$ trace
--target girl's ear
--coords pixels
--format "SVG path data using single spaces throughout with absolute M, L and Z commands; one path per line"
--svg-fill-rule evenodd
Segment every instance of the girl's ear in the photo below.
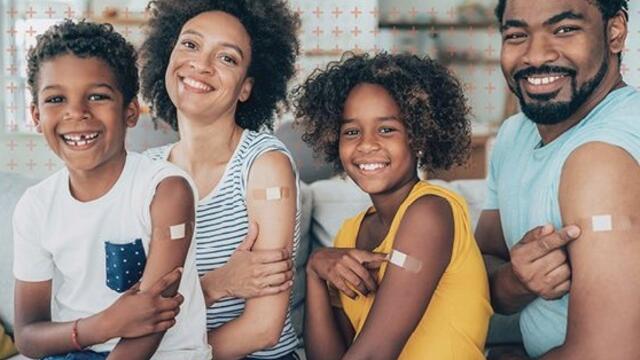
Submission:
M 35 126 L 36 130 L 38 133 L 42 133 L 42 129 L 40 124 L 41 122 L 40 118 L 40 114 L 38 106 L 33 102 L 32 102 L 30 106 L 30 110 L 31 116 Z
M 140 107 L 139 102 L 137 98 L 134 98 L 127 106 L 125 110 L 125 123 L 127 127 L 135 127 L 139 118 L 140 112 Z
M 254 83 L 254 79 L 251 77 L 247 77 L 244 81 L 238 98 L 240 102 L 244 102 L 248 100 L 251 94 Z

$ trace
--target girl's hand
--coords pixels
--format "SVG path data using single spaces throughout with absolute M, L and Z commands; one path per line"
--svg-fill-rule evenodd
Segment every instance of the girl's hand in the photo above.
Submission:
M 140 282 L 136 284 L 124 293 L 109 307 L 103 313 L 108 329 L 109 339 L 117 337 L 128 338 L 134 338 L 168 330 L 176 323 L 175 318 L 179 312 L 179 308 L 184 300 L 183 296 L 178 293 L 172 297 L 165 298 L 161 295 L 165 290 L 179 283 L 182 273 L 182 269 L 178 268 L 160 278 L 148 291 L 139 291 Z
M 353 300 L 357 295 L 354 289 L 358 290 L 362 295 L 366 295 L 377 290 L 377 283 L 375 276 L 372 272 L 378 269 L 383 262 L 386 261 L 386 255 L 358 249 L 328 248 L 324 248 L 313 253 L 310 258 L 307 268 L 309 276 L 316 276 L 321 279 L 328 282 Z
M 249 231 L 243 243 L 238 247 L 224 266 L 209 272 L 201 277 L 201 283 L 205 295 L 206 305 L 210 306 L 222 297 L 252 298 L 276 294 L 289 289 L 293 284 L 293 263 L 290 252 L 286 249 L 274 250 L 251 250 L 258 234 L 257 224 L 252 222 L 249 227 Z

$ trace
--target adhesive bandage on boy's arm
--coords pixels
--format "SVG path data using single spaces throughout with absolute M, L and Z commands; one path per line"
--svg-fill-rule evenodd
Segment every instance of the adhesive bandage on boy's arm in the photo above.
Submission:
M 260 189 L 254 189 L 251 193 L 253 199 L 255 200 L 276 201 L 289 198 L 290 194 L 290 190 L 288 187 L 274 186 L 276 187 L 271 187 Z
M 392 264 L 408 271 L 412 273 L 418 273 L 421 269 L 423 264 L 420 260 L 395 249 L 393 249 L 387 256 L 387 260 Z
M 636 231 L 640 233 L 640 216 L 634 216 L 615 214 L 608 214 L 604 213 L 602 214 L 598 214 L 587 218 L 579 219 L 576 225 L 580 227 L 583 232 L 587 231 L 596 233 L 619 232 Z
M 193 234 L 194 230 L 194 221 L 187 221 L 189 222 L 181 223 L 177 224 L 166 227 L 153 227 L 152 238 L 160 240 L 180 240 L 185 238 L 189 234 Z

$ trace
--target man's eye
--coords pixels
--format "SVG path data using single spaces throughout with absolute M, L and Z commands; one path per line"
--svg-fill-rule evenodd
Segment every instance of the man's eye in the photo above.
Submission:
M 570 26 L 565 26 L 558 29 L 557 29 L 555 33 L 558 34 L 563 35 L 561 34 L 566 34 L 574 32 L 578 30 L 578 28 Z
M 503 35 L 503 39 L 505 41 L 514 41 L 524 39 L 526 36 L 526 34 L 522 33 L 511 33 Z

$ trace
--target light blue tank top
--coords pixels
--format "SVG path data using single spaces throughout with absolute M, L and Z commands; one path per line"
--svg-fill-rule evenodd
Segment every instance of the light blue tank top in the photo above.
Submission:
M 500 129 L 491 159 L 488 181 L 488 193 L 485 209 L 498 209 L 506 242 L 509 248 L 513 247 L 528 230 L 548 222 L 560 229 L 563 225 L 558 199 L 558 192 L 562 168 L 569 155 L 578 147 L 589 142 L 604 142 L 624 149 L 640 163 L 640 93 L 630 86 L 612 92 L 578 124 L 550 143 L 543 146 L 536 125 L 522 114 L 517 114 L 506 121 Z M 560 299 L 549 301 L 539 298 L 530 303 L 522 312 L 520 322 L 525 348 L 530 356 L 537 357 L 564 343 L 566 335 L 569 294 Z

